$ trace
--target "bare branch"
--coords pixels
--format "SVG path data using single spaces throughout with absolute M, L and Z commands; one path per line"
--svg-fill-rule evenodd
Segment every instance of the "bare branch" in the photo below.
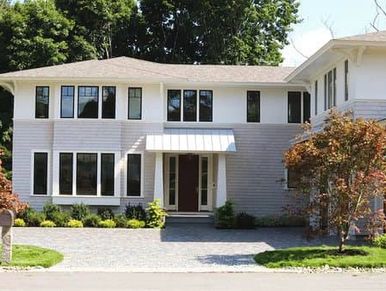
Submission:
M 290 43 L 294 50 L 300 55 L 304 58 L 307 59 L 310 57 L 305 54 L 299 49 L 297 47 L 295 44 L 295 43 L 291 37 L 290 39 Z
M 321 21 L 324 26 L 329 30 L 330 34 L 333 39 L 335 38 L 335 34 L 333 26 L 334 23 L 331 20 L 330 22 L 330 17 L 326 18 L 321 20 Z

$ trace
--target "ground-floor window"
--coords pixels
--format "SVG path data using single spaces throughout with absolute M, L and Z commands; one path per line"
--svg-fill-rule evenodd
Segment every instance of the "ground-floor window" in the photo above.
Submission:
M 128 154 L 127 157 L 127 196 L 141 196 L 141 154 Z
M 47 195 L 48 175 L 48 153 L 46 152 L 35 152 L 33 156 L 33 194 L 38 195 Z

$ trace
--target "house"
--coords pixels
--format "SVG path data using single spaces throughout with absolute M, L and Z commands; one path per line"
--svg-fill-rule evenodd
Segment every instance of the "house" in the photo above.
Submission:
M 328 110 L 333 107 L 344 110 L 352 109 L 355 116 L 383 119 L 386 115 L 386 31 L 330 41 L 298 68 L 256 66 L 188 65 L 161 64 L 124 57 L 102 60 L 94 60 L 8 73 L 0 75 L 0 85 L 14 95 L 13 187 L 16 192 L 33 207 L 39 209 L 47 202 L 63 205 L 70 205 L 81 202 L 95 207 L 106 206 L 121 210 L 128 204 L 147 203 L 158 198 L 167 210 L 185 213 L 211 212 L 229 199 L 235 203 L 236 210 L 260 216 L 281 214 L 284 206 L 291 202 L 289 193 L 292 186 L 282 162 L 283 154 L 295 136 L 301 132 L 300 124 L 310 119 L 315 127 L 321 126 Z

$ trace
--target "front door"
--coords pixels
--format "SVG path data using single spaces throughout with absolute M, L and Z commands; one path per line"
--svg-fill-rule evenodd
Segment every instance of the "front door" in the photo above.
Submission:
M 178 190 L 178 211 L 187 212 L 198 212 L 198 203 L 199 171 L 199 155 L 179 155 L 179 167 L 178 173 L 179 177 Z

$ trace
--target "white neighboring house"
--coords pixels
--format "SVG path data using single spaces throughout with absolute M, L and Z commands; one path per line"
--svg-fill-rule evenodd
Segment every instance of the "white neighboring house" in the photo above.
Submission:
M 329 108 L 352 109 L 355 115 L 380 119 L 386 118 L 386 31 L 330 41 L 299 68 L 252 66 L 200 65 L 181 65 L 161 64 L 123 57 L 106 60 L 94 60 L 9 73 L 0 75 L 0 85 L 15 95 L 13 157 L 13 190 L 33 207 L 39 209 L 48 201 L 61 205 L 70 205 L 81 202 L 93 206 L 106 206 L 121 210 L 128 204 L 146 204 L 157 197 L 168 211 L 196 213 L 212 211 L 229 199 L 235 203 L 236 210 L 259 216 L 282 214 L 283 209 L 289 202 L 290 181 L 283 183 L 287 175 L 282 162 L 283 154 L 296 134 L 300 132 L 300 124 L 311 118 L 315 127 L 321 126 Z M 382 208 L 382 201 L 377 201 L 375 207 Z

